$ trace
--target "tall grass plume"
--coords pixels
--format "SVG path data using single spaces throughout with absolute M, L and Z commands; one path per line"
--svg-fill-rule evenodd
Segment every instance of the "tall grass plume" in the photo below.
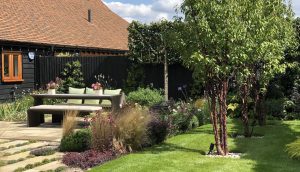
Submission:
M 78 111 L 66 111 L 64 115 L 63 124 L 63 137 L 64 137 L 68 136 L 73 133 L 75 128 L 76 128 L 77 123 L 76 118 L 79 113 Z

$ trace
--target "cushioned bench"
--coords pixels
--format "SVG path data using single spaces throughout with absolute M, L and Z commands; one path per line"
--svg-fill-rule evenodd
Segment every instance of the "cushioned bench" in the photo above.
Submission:
M 39 106 L 34 106 L 28 109 L 27 114 L 27 121 L 28 127 L 33 127 L 38 126 L 42 123 L 44 122 L 44 114 L 52 114 L 52 122 L 54 123 L 61 122 L 63 118 L 64 113 L 67 111 L 79 111 L 77 112 L 86 114 L 98 111 L 102 109 L 103 108 L 99 106 L 79 105 L 81 106 L 75 105 L 37 105 Z

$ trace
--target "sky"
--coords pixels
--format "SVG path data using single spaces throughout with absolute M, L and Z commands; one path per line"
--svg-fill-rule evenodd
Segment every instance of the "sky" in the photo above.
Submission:
M 173 18 L 174 15 L 179 15 L 175 13 L 175 9 L 180 5 L 183 0 L 103 0 L 110 9 L 125 19 L 130 22 L 133 20 L 137 20 L 141 22 L 149 23 L 153 21 L 157 21 L 164 18 L 169 20 Z M 300 0 L 292 0 L 293 4 L 294 12 L 297 14 L 295 15 L 300 17 Z

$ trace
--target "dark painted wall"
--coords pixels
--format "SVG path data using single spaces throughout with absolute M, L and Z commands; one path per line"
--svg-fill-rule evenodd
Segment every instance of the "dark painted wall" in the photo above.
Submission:
M 7 83 L 5 83 L 0 80 L 0 101 L 7 101 L 11 100 L 12 96 L 12 88 L 15 86 L 17 86 L 17 90 L 16 91 L 17 95 L 23 94 L 21 93 L 31 91 L 34 89 L 35 85 L 35 77 L 34 72 L 35 74 L 34 60 L 29 60 L 28 56 L 28 52 L 23 51 L 22 53 L 23 69 L 22 68 L 23 74 L 23 82 Z M 0 77 L 1 79 L 1 75 L 2 69 L 1 70 L 2 64 L 2 60 L 0 60 Z

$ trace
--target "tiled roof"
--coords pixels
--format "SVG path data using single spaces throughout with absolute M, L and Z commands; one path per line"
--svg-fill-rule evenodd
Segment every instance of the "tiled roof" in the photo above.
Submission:
M 13 41 L 30 43 L 47 44 L 63 46 L 98 48 L 120 50 L 128 50 L 128 30 L 127 32 L 128 23 L 123 19 L 114 13 L 100 0 L 0 0 L 0 41 Z M 88 22 L 88 9 L 92 9 L 92 23 Z

